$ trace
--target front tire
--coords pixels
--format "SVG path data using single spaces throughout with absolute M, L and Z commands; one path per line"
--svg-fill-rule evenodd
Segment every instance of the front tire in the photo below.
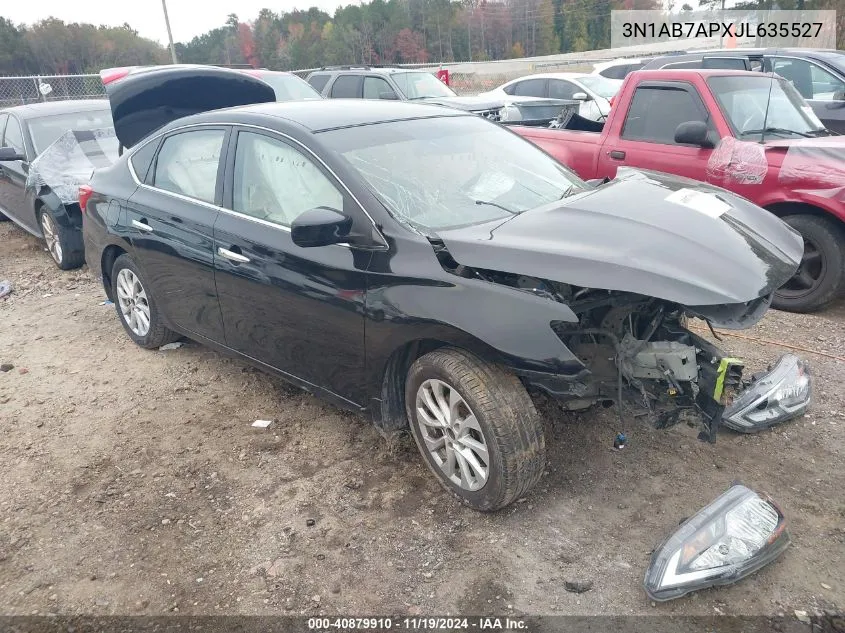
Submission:
M 836 298 L 839 293 L 845 290 L 845 231 L 829 218 L 810 215 L 794 215 L 783 217 L 784 221 L 801 234 L 804 239 L 805 249 L 801 264 L 795 275 L 774 294 L 772 307 L 780 310 L 803 313 L 818 310 Z
M 426 464 L 441 484 L 467 506 L 480 511 L 493 511 L 503 508 L 529 492 L 541 478 L 545 465 L 545 445 L 542 422 L 524 386 L 514 375 L 465 351 L 453 348 L 440 348 L 416 360 L 409 369 L 405 391 L 406 411 L 413 436 Z
M 154 349 L 179 339 L 179 335 L 166 327 L 162 320 L 156 304 L 149 291 L 149 287 L 137 266 L 128 254 L 124 254 L 117 258 L 111 271 L 112 293 L 115 307 L 122 325 L 132 340 L 138 345 L 146 349 Z
M 42 208 L 39 214 L 39 221 L 44 239 L 47 245 L 47 249 L 58 268 L 62 270 L 72 270 L 81 267 L 84 263 L 84 245 L 82 235 L 80 230 L 61 225 L 53 217 L 48 209 Z

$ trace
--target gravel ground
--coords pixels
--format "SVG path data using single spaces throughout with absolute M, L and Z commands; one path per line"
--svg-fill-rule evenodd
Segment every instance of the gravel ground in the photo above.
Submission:
M 611 448 L 618 424 L 612 409 L 564 415 L 552 404 L 543 405 L 550 461 L 546 475 L 534 494 L 498 514 L 483 515 L 464 508 L 448 497 L 428 474 L 410 438 L 386 443 L 365 419 L 338 410 L 240 362 L 193 343 L 172 351 L 144 351 L 130 343 L 97 281 L 84 271 L 58 272 L 38 241 L 6 222 L 0 225 L 0 278 L 14 282 L 14 294 L 0 302 L 0 361 L 14 366 L 0 376 L 0 599 L 7 614 L 236 614 L 440 614 L 451 613 L 769 615 L 845 607 L 845 394 L 845 363 L 809 353 L 816 379 L 816 402 L 808 415 L 753 437 L 723 431 L 714 446 L 696 440 L 697 429 L 683 424 L 662 432 L 634 419 L 628 422 L 629 446 L 622 452 Z M 794 545 L 778 561 L 742 583 L 658 605 L 651 604 L 641 586 L 650 551 L 683 520 L 736 480 L 773 494 L 789 518 Z M 845 357 L 845 300 L 817 316 L 772 312 L 747 335 Z M 787 350 L 774 345 L 730 337 L 722 344 L 760 368 Z M 566 592 L 565 581 L 592 581 L 592 590 L 579 594 Z M 250 427 L 255 419 L 275 419 L 269 430 Z

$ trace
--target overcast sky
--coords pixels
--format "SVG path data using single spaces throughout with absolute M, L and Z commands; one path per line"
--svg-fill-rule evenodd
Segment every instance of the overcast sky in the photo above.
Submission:
M 68 22 L 84 22 L 117 26 L 128 23 L 143 36 L 167 44 L 167 33 L 160 0 L 0 0 L 0 16 L 10 19 L 15 23 L 32 23 L 52 16 Z M 174 40 L 184 42 L 209 30 L 223 25 L 229 13 L 236 13 L 242 21 L 254 20 L 261 8 L 269 8 L 275 12 L 290 11 L 295 8 L 306 9 L 314 5 L 332 14 L 340 4 L 359 4 L 356 0 L 232 0 L 166 0 Z

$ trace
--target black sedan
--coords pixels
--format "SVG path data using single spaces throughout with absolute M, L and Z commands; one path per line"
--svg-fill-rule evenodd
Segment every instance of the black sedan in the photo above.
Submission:
M 764 315 L 773 291 L 794 273 L 803 254 L 800 236 L 775 217 L 731 193 L 667 176 L 634 172 L 597 187 L 586 184 L 539 149 L 499 125 L 467 113 L 430 105 L 363 100 L 275 103 L 272 89 L 232 71 L 212 70 L 184 75 L 172 68 L 108 84 L 116 131 L 127 153 L 80 189 L 87 264 L 101 278 L 127 334 L 140 346 L 154 349 L 183 335 L 247 360 L 343 407 L 368 414 L 385 435 L 409 427 L 429 468 L 447 489 L 472 508 L 494 511 L 525 495 L 540 478 L 546 465 L 543 426 L 530 395 L 545 392 L 571 410 L 597 403 L 638 404 L 657 424 L 670 425 L 684 409 L 698 412 L 705 426 L 701 437 L 712 440 L 720 423 L 749 433 L 802 413 L 810 398 L 810 379 L 803 362 L 788 354 L 754 383 L 742 379 L 742 364 L 685 327 L 685 316 L 697 316 L 724 327 L 747 327 Z M 210 105 L 222 105 L 255 104 L 202 113 Z
M 81 233 L 82 218 L 75 196 L 81 175 L 85 181 L 95 167 L 107 165 L 116 157 L 117 145 L 113 143 L 114 156 L 109 159 L 103 151 L 103 146 L 109 147 L 109 138 L 95 138 L 95 132 L 110 130 L 112 123 L 108 101 L 100 100 L 61 101 L 18 106 L 0 110 L 0 219 L 12 220 L 26 231 L 46 241 L 47 249 L 59 268 L 66 270 L 80 267 L 84 262 L 84 251 Z M 59 148 L 53 145 L 60 139 L 64 141 Z M 51 155 L 44 157 L 45 151 L 50 151 Z

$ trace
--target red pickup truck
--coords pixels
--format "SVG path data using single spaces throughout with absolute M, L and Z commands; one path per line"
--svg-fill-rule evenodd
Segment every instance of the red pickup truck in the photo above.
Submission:
M 803 312 L 819 309 L 845 290 L 845 137 L 827 131 L 790 82 L 776 75 L 724 70 L 657 70 L 633 72 L 627 76 L 604 125 L 575 117 L 558 129 L 513 127 L 516 132 L 543 148 L 586 180 L 614 178 L 619 167 L 632 167 L 669 173 L 720 186 L 745 197 L 783 219 L 805 238 L 805 256 L 795 276 L 775 293 L 773 306 L 785 310 Z

